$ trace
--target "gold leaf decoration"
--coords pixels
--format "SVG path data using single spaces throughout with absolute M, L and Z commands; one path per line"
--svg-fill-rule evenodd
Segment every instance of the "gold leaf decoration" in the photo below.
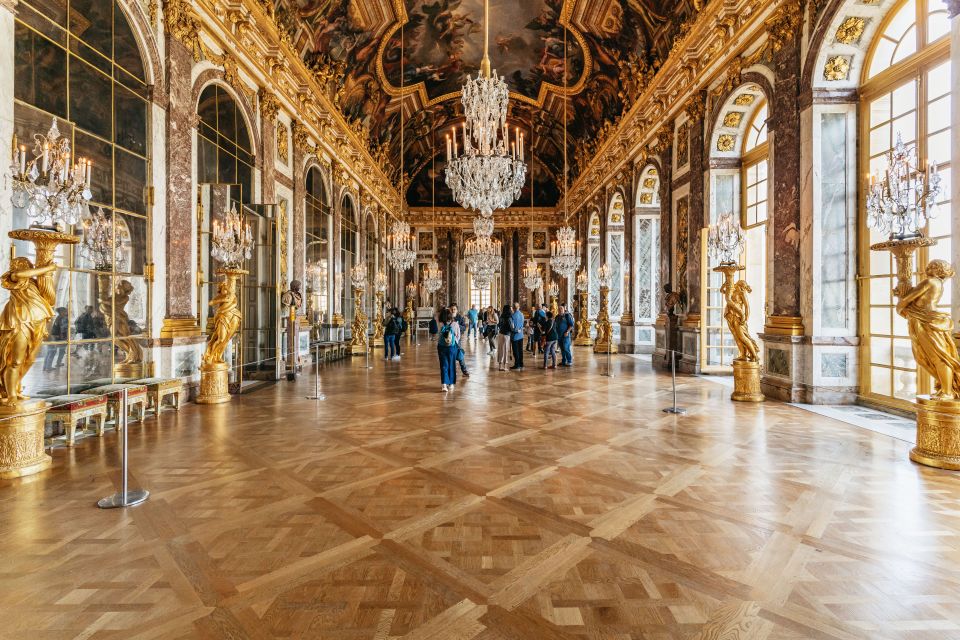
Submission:
M 717 144 L 717 150 L 721 152 L 730 152 L 735 150 L 736 136 L 729 134 L 723 134 L 718 137 Z
M 837 55 L 829 58 L 826 63 L 824 69 L 824 78 L 829 81 L 840 81 L 848 79 L 850 67 L 850 63 L 849 59 L 843 56 Z

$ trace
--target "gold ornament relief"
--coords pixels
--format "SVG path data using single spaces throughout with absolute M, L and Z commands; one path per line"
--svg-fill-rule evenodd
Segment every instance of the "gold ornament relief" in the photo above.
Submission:
M 857 16 L 850 16 L 843 21 L 836 32 L 836 41 L 843 44 L 855 44 L 859 42 L 865 30 L 866 22 L 864 18 Z
M 849 77 L 850 63 L 849 59 L 844 56 L 837 55 L 829 58 L 826 63 L 824 69 L 824 78 L 829 81 L 840 81 L 845 80 Z
M 726 113 L 723 123 L 724 127 L 738 128 L 741 124 L 744 112 L 738 111 L 731 111 Z
M 717 145 L 717 150 L 721 152 L 731 152 L 735 150 L 736 140 L 736 136 L 731 134 L 722 134 L 718 136 Z
M 277 157 L 284 165 L 289 165 L 289 131 L 285 124 L 281 123 L 277 123 L 276 130 L 276 137 Z

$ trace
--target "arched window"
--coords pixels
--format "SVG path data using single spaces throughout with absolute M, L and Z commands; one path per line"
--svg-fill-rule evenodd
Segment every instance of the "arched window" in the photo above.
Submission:
M 611 271 L 611 279 L 609 299 L 609 315 L 614 322 L 618 322 L 623 312 L 623 291 L 625 259 L 624 253 L 625 205 L 623 195 L 618 192 L 612 197 L 609 207 L 607 233 L 606 262 L 609 266 Z
M 649 164 L 641 173 L 637 189 L 636 215 L 634 222 L 634 234 L 633 255 L 636 276 L 634 283 L 635 309 L 635 319 L 640 328 L 636 330 L 635 344 L 647 350 L 653 350 L 655 333 L 654 325 L 658 312 L 656 301 L 659 289 L 660 235 L 660 177 L 657 167 Z
M 595 319 L 599 309 L 599 284 L 598 275 L 601 264 L 600 240 L 601 226 L 599 212 L 595 211 L 590 218 L 588 229 L 587 256 L 587 262 L 589 283 L 588 314 L 591 319 Z
M 332 234 L 332 219 L 328 197 L 319 168 L 313 167 L 307 173 L 305 187 L 305 221 L 306 249 L 305 254 L 307 274 L 305 286 L 307 297 L 308 320 L 315 326 L 325 322 L 329 311 L 330 253 L 332 249 L 330 241 Z
M 233 200 L 247 204 L 252 203 L 254 164 L 249 131 L 245 120 L 235 100 L 223 87 L 212 83 L 202 91 L 198 105 L 199 124 L 198 179 L 199 183 L 214 183 L 236 185 L 231 194 Z
M 60 134 L 70 142 L 72 155 L 92 160 L 91 211 L 103 210 L 108 231 L 103 237 L 112 238 L 117 251 L 105 250 L 96 256 L 88 251 L 61 249 L 55 259 L 60 267 L 55 274 L 56 301 L 54 305 L 63 315 L 24 382 L 25 393 L 37 396 L 81 391 L 91 381 L 142 374 L 144 356 L 126 338 L 131 335 L 136 346 L 149 332 L 150 314 L 144 268 L 147 258 L 151 211 L 148 206 L 147 187 L 151 184 L 150 151 L 149 89 L 138 42 L 120 5 L 116 1 L 62 0 L 55 2 L 20 0 L 14 30 L 14 133 L 22 144 L 32 145 L 35 134 L 46 134 L 56 117 Z M 12 228 L 28 227 L 32 221 L 21 208 L 12 209 Z M 17 254 L 34 259 L 32 244 L 15 242 Z M 130 353 L 137 362 L 125 368 L 122 363 Z M 82 234 L 81 224 L 67 231 Z
M 949 177 L 951 157 L 951 69 L 948 33 L 949 26 L 944 5 L 938 0 L 905 0 L 892 8 L 872 43 L 861 88 L 861 176 L 886 169 L 887 154 L 899 137 L 909 146 L 916 146 L 918 158 L 937 162 L 943 176 Z M 861 393 L 873 401 L 907 407 L 917 394 L 930 392 L 930 379 L 918 375 L 905 321 L 896 312 L 892 292 L 896 267 L 889 253 L 870 251 L 869 245 L 887 239 L 876 231 L 866 228 L 865 198 L 861 197 L 860 228 L 860 261 L 863 278 L 861 293 L 861 325 L 864 330 L 861 361 Z M 917 252 L 917 268 L 921 272 L 927 262 L 937 258 L 950 259 L 952 247 L 949 184 L 940 195 L 940 215 L 929 222 L 925 234 L 939 241 L 937 245 Z M 950 293 L 947 289 L 941 303 L 947 312 L 950 307 Z

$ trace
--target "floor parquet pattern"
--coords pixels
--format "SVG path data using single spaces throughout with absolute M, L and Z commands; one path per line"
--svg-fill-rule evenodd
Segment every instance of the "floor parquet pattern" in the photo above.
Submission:
M 132 510 L 100 511 L 93 504 L 119 486 L 117 434 L 82 440 L 74 450 L 57 449 L 52 471 L 0 485 L 0 639 L 76 639 L 571 640 L 960 639 L 960 475 L 912 465 L 906 455 L 910 444 L 784 404 L 733 404 L 725 387 L 691 376 L 677 380 L 685 417 L 661 413 L 671 400 L 670 381 L 637 358 L 616 358 L 614 378 L 602 376 L 606 363 L 579 349 L 573 370 L 497 372 L 485 353 L 468 353 L 473 376 L 442 395 L 433 346 L 408 349 L 402 362 L 338 363 L 322 369 L 323 402 L 309 401 L 314 381 L 307 377 L 235 398 L 228 406 L 190 406 L 131 427 L 132 485 L 150 489 L 150 501 Z

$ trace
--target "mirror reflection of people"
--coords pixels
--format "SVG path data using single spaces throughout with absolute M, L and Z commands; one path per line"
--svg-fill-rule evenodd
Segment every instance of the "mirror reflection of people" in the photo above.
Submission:
M 62 342 L 68 340 L 69 330 L 69 321 L 66 307 L 57 307 L 55 317 L 51 323 L 49 331 L 49 338 L 51 342 Z M 66 349 L 66 344 L 48 344 L 44 358 L 43 371 L 48 372 L 62 367 Z M 53 363 L 55 356 L 57 361 L 55 365 Z
M 56 270 L 56 265 L 51 264 L 35 268 L 29 259 L 21 256 L 11 259 L 10 269 L 0 277 L 0 285 L 10 292 L 10 297 L 0 315 L 0 405 L 15 405 L 28 398 L 22 394 L 22 379 L 34 362 L 41 345 L 47 335 L 48 323 L 54 316 L 53 308 L 41 291 L 39 278 Z

